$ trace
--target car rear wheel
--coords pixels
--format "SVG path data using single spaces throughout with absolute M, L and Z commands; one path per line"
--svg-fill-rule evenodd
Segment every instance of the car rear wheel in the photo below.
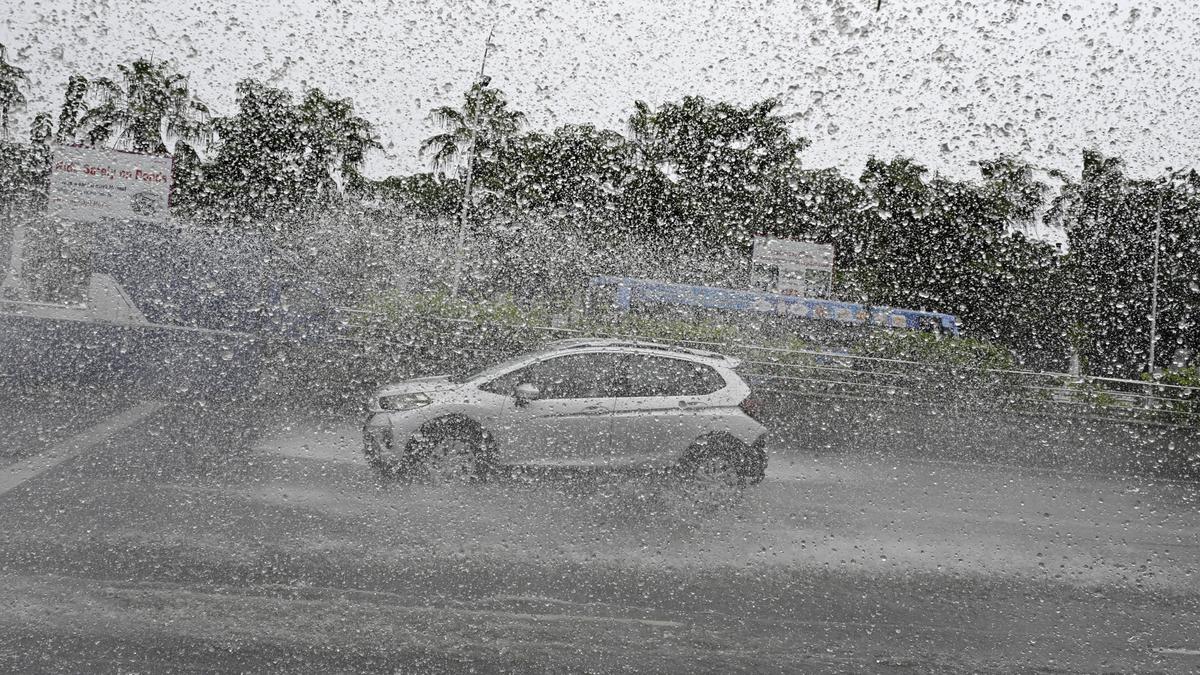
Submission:
M 727 434 L 713 434 L 698 439 L 687 451 L 680 462 L 683 475 L 695 481 L 737 487 L 760 483 L 765 474 L 766 456 L 762 444 L 748 445 Z

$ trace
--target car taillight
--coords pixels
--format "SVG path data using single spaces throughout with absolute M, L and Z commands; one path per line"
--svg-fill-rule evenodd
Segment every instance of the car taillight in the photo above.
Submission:
M 739 408 L 749 416 L 757 421 L 761 421 L 760 417 L 761 413 L 761 405 L 760 401 L 752 396 L 749 396 L 740 402 Z

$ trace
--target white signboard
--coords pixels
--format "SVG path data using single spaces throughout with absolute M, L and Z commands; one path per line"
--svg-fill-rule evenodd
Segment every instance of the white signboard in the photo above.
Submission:
M 821 270 L 831 274 L 833 265 L 834 249 L 832 245 L 764 237 L 754 237 L 752 259 L 755 265 L 776 266 L 781 269 L 810 270 Z
M 780 268 L 775 281 L 775 291 L 781 294 L 802 297 L 824 297 L 829 291 L 830 279 L 827 273 L 816 270 L 793 270 Z
M 69 147 L 55 147 L 52 160 L 49 187 L 48 215 L 72 221 L 89 222 L 112 219 L 165 222 L 169 216 L 168 203 L 171 186 L 172 160 L 170 156 L 130 153 L 104 149 Z
M 756 236 L 753 243 L 752 260 L 753 265 L 768 268 L 769 272 L 767 286 L 768 290 L 778 293 L 803 297 L 823 297 L 829 293 L 832 279 L 834 249 L 832 245 Z

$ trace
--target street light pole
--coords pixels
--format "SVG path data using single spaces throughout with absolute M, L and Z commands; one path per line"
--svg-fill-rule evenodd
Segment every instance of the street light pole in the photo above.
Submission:
M 471 118 L 471 111 L 467 110 L 466 121 L 471 127 L 471 136 L 467 154 L 463 193 L 459 216 L 458 230 L 456 235 L 455 258 L 450 294 L 451 298 L 456 298 L 461 281 L 463 262 L 463 246 L 467 221 L 469 215 L 475 153 L 478 131 Z M 492 45 L 491 41 L 494 33 L 494 25 L 486 40 L 479 71 L 475 84 L 484 84 L 485 72 L 487 58 Z

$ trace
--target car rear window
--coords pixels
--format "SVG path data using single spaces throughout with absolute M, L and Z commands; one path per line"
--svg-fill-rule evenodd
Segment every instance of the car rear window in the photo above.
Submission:
M 622 395 L 626 397 L 650 397 L 704 395 L 718 391 L 726 386 L 724 378 L 712 368 L 702 363 L 674 358 L 649 355 L 630 355 L 627 359 L 627 389 Z

